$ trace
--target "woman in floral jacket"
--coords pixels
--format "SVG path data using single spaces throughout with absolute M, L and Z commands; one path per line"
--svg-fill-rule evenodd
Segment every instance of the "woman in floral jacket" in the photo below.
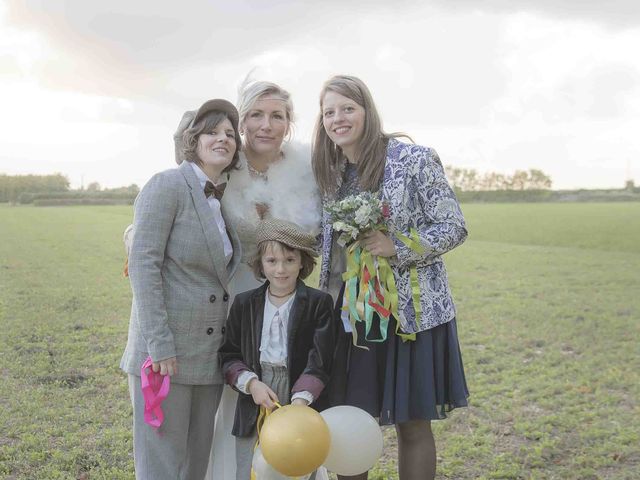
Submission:
M 401 480 L 435 478 L 436 452 L 430 421 L 443 418 L 450 409 L 467 405 L 468 394 L 457 336 L 456 315 L 442 255 L 462 243 L 467 235 L 464 219 L 455 196 L 446 179 L 438 154 L 431 148 L 400 142 L 397 134 L 385 134 L 368 88 L 360 79 L 349 76 L 336 76 L 325 82 L 320 95 L 321 110 L 316 126 L 313 159 L 314 174 L 325 201 L 337 200 L 366 191 L 377 193 L 389 209 L 385 221 L 388 232 L 370 231 L 361 238 L 364 248 L 376 256 L 387 258 L 391 266 L 398 293 L 397 318 L 391 318 L 387 331 L 379 319 L 366 336 L 364 322 L 355 322 L 359 347 L 352 344 L 352 327 L 348 320 L 342 275 L 346 270 L 345 250 L 338 245 L 329 214 L 324 214 L 320 287 L 330 292 L 336 301 L 336 315 L 341 316 L 343 326 L 334 369 L 342 373 L 333 379 L 333 401 L 363 408 L 384 424 L 395 424 L 398 436 L 399 473 Z M 367 479 L 367 472 L 348 478 Z

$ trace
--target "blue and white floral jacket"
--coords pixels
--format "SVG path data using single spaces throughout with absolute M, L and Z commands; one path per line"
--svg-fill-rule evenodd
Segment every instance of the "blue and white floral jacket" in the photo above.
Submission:
M 391 137 L 388 144 L 385 169 L 381 193 L 382 199 L 389 207 L 389 216 L 386 223 L 396 247 L 397 258 L 390 259 L 399 295 L 399 322 L 404 333 L 413 333 L 429 329 L 452 320 L 456 314 L 445 267 L 441 255 L 463 243 L 468 235 L 462 213 L 454 193 L 448 183 L 438 154 L 431 148 L 401 142 Z M 320 277 L 320 288 L 327 290 L 330 271 L 333 231 L 327 211 L 323 215 L 322 262 Z M 416 319 L 410 284 L 410 268 L 416 266 L 420 288 L 421 318 Z M 396 237 L 392 232 L 399 232 L 408 237 L 413 229 L 417 232 L 419 241 L 424 248 L 424 253 L 420 254 L 411 249 Z

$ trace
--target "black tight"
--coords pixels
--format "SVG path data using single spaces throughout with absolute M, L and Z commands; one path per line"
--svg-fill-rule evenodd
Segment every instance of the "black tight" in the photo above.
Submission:
M 436 466 L 436 449 L 435 442 L 431 428 L 430 421 L 426 420 L 414 420 L 395 425 L 398 439 L 398 468 L 400 480 L 432 480 L 435 478 Z M 338 480 L 367 480 L 368 476 L 368 471 L 362 474 L 354 476 L 338 476 Z
M 414 420 L 396 425 L 396 429 L 398 436 L 398 458 L 399 478 L 402 480 L 432 480 L 435 478 L 436 466 L 436 451 L 435 440 L 431 428 L 430 421 L 426 420 Z

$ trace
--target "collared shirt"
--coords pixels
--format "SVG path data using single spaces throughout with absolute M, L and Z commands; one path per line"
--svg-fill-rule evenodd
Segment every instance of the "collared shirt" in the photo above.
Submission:
M 260 362 L 281 366 L 287 366 L 288 325 L 290 312 L 295 299 L 295 295 L 291 296 L 285 303 L 278 307 L 272 304 L 267 293 L 265 300 L 260 348 Z M 235 386 L 243 393 L 248 394 L 247 387 L 250 380 L 258 377 L 253 371 L 244 371 L 239 375 Z M 291 399 L 292 401 L 297 398 L 303 398 L 309 404 L 313 403 L 314 397 L 309 391 L 302 391 L 294 393 Z
M 295 298 L 295 294 L 290 297 L 286 302 L 278 307 L 272 304 L 267 293 L 265 301 L 260 349 L 260 361 L 266 363 L 281 366 L 287 366 L 287 341 L 288 337 L 287 330 L 290 312 Z
M 221 208 L 219 200 L 218 201 L 213 194 L 206 199 L 210 207 L 213 212 L 215 221 L 223 242 L 224 252 L 227 263 L 231 259 L 233 252 L 233 248 L 226 229 L 226 224 L 221 212 Z M 211 181 L 198 165 L 191 163 L 191 165 L 200 183 L 203 196 L 204 194 L 204 188 L 208 180 Z

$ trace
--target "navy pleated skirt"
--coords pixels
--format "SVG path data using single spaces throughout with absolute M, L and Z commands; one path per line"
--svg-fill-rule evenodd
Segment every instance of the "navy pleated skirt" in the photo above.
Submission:
M 357 324 L 358 344 L 366 346 L 368 350 L 353 345 L 352 334 L 345 332 L 341 318 L 342 292 L 334 310 L 338 332 L 338 341 L 329 391 L 331 405 L 352 405 L 363 409 L 378 419 L 381 425 L 402 423 L 410 420 L 421 419 L 432 420 L 445 418 L 447 412 L 455 408 L 467 406 L 468 391 L 458 339 L 455 319 L 433 328 L 416 334 L 416 340 L 403 342 L 401 338 L 395 334 L 396 320 L 389 322 L 387 339 L 383 342 L 366 341 L 363 322 Z M 375 318 L 369 338 L 379 338 L 379 319 Z

